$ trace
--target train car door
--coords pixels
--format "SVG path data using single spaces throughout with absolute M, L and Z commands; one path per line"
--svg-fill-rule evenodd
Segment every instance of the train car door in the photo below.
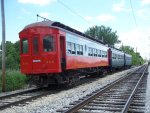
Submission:
M 39 38 L 40 40 L 39 35 L 33 35 L 31 39 L 32 39 L 32 67 L 33 73 L 38 72 L 40 72 L 42 68 L 42 61 L 40 53 L 40 46 L 39 48 L 40 44 L 39 45 L 40 41 Z
M 108 56 L 109 66 L 112 67 L 112 52 L 110 48 L 108 50 Z
M 64 36 L 60 36 L 60 55 L 61 67 L 63 71 L 66 67 L 66 50 L 65 41 L 65 37 Z

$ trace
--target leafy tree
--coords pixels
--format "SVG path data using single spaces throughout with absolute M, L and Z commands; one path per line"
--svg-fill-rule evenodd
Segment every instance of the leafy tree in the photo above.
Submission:
M 142 57 L 141 58 L 140 53 L 137 53 L 133 50 L 135 49 L 129 46 L 121 46 L 120 49 L 125 52 L 131 55 L 132 55 L 132 64 L 135 65 L 140 65 L 144 63 L 144 61 Z
M 113 30 L 109 27 L 106 27 L 102 25 L 100 26 L 96 26 L 89 28 L 86 32 L 85 30 L 85 34 L 90 36 L 99 40 L 103 40 L 103 42 L 109 45 L 113 46 L 117 43 L 120 43 L 120 40 L 118 40 L 118 37 L 117 33 L 116 35 L 117 31 L 111 31 Z
M 6 68 L 9 69 L 17 69 L 18 68 L 18 64 L 17 59 L 18 61 L 17 57 L 18 59 L 17 55 L 16 48 L 15 50 L 14 44 L 9 41 L 7 41 L 6 44 Z
M 19 69 L 20 60 L 19 55 L 19 41 L 18 41 L 15 43 L 9 42 L 11 41 L 6 41 L 6 69 Z M 2 62 L 0 59 L 0 67 L 1 69 L 2 67 L 1 64 L 2 66 Z M 0 54 L 0 58 L 1 60 L 2 58 L 2 56 L 1 55 L 3 54 Z
M 20 44 L 19 46 L 20 42 L 21 41 L 17 41 L 14 43 L 14 47 L 16 52 L 16 60 L 18 65 L 18 69 L 20 66 Z

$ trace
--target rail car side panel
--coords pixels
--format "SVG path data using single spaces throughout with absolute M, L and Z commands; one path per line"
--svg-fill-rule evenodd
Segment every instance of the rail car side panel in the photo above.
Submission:
M 97 67 L 101 67 L 99 66 L 103 67 L 108 66 L 108 61 L 105 57 L 105 59 L 95 58 L 89 57 L 75 56 L 67 56 L 67 60 L 66 65 L 67 63 L 67 69 L 73 69 L 82 68 Z
M 72 69 L 83 68 L 96 67 L 100 67 L 100 66 L 102 67 L 109 66 L 108 55 L 108 47 L 101 44 L 84 38 L 85 37 L 80 37 L 80 36 L 67 33 L 66 34 L 66 52 L 67 50 L 66 55 L 66 69 Z M 76 48 L 77 49 L 77 44 L 82 45 L 83 49 L 83 54 L 79 55 L 77 54 L 77 50 L 76 49 L 75 52 L 74 54 L 70 54 L 67 47 L 67 42 L 70 42 L 75 44 L 75 50 Z M 89 57 L 89 52 L 88 48 L 90 48 L 88 47 L 98 49 L 102 51 L 105 51 L 106 53 L 106 57 L 90 56 Z

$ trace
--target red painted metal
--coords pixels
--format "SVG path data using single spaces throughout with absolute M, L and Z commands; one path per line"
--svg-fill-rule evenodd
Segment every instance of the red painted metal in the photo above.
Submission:
M 107 58 L 90 57 L 86 56 L 87 57 L 81 56 L 67 56 L 66 59 L 66 69 L 74 69 L 81 68 L 94 67 L 98 67 L 103 66 L 101 67 L 108 66 L 109 65 L 108 60 Z
M 28 40 L 29 45 L 28 49 L 28 53 L 26 54 L 20 54 L 21 64 L 21 72 L 27 74 L 34 74 L 51 73 L 56 73 L 61 72 L 60 56 L 59 51 L 60 51 L 59 46 L 59 30 L 46 27 L 32 27 L 34 28 L 29 28 L 24 30 L 19 33 L 20 40 L 22 41 L 22 39 L 27 38 Z M 42 46 L 43 48 L 43 42 L 42 40 L 45 35 L 49 35 L 48 34 L 52 35 L 54 37 L 55 43 L 55 50 L 51 52 L 44 52 Z M 39 47 L 39 53 L 38 55 L 34 55 L 33 52 L 32 40 L 34 36 L 38 37 Z

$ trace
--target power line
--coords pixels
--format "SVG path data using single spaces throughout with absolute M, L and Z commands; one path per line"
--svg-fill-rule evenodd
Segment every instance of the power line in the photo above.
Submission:
M 137 28 L 137 23 L 136 19 L 133 8 L 132 3 L 132 1 L 130 0 L 130 4 L 132 11 L 133 18 L 136 26 Z
M 57 0 L 58 2 L 70 11 L 81 18 L 82 19 L 87 23 L 89 24 L 89 22 L 81 15 L 72 9 L 61 1 L 59 0 Z

